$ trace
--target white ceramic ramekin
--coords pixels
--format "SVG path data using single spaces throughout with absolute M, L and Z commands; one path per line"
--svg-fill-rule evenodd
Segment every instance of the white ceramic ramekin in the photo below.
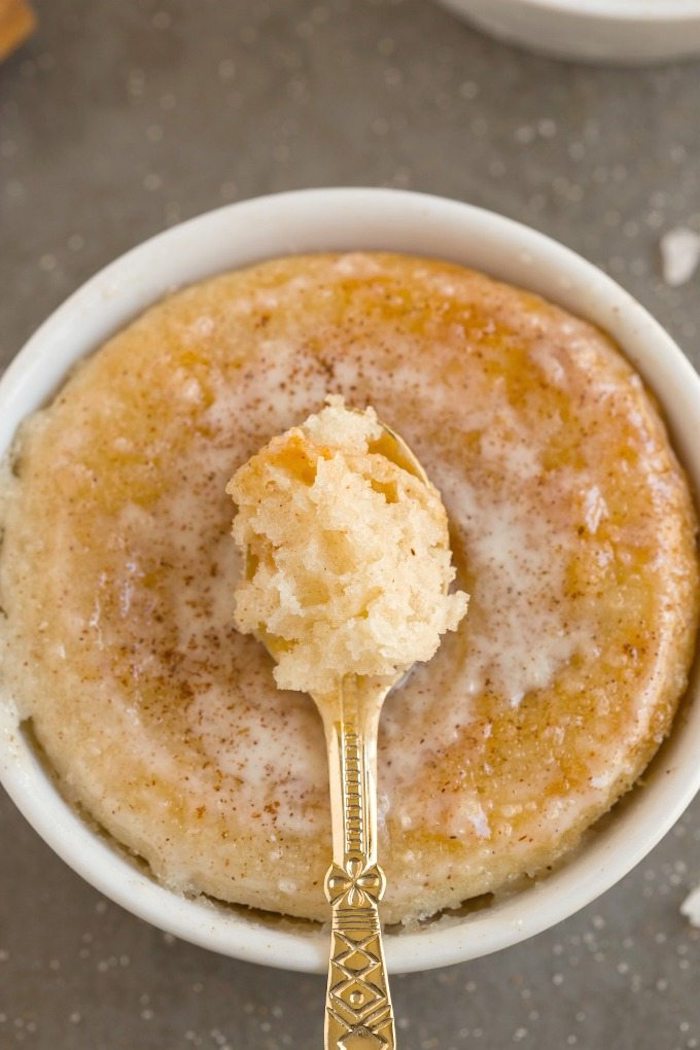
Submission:
M 503 41 L 557 57 L 609 64 L 641 64 L 673 60 L 700 54 L 700 0 L 438 0 L 442 5 Z
M 0 453 L 6 449 L 22 419 L 43 404 L 57 388 L 72 364 L 173 288 L 231 268 L 290 253 L 329 250 L 385 249 L 453 260 L 538 292 L 611 332 L 658 397 L 670 425 L 677 450 L 696 487 L 700 491 L 700 380 L 679 349 L 645 310 L 603 273 L 558 243 L 513 221 L 465 204 L 418 194 L 379 189 L 327 189 L 288 193 L 232 205 L 179 225 L 135 248 L 91 279 L 53 314 L 29 341 L 0 382 Z M 461 919 L 386 938 L 387 962 L 393 971 L 421 970 L 480 956 L 515 943 L 564 919 L 609 888 L 647 854 L 685 809 L 700 785 L 700 701 L 696 686 L 641 788 L 634 791 L 614 810 L 614 815 L 560 871 L 511 898 Z M 0 778 L 21 811 L 50 846 L 95 887 L 133 913 L 182 938 L 231 956 L 290 969 L 320 971 L 326 967 L 327 937 L 320 931 L 282 924 L 266 925 L 241 911 L 176 896 L 142 873 L 66 806 L 0 696 Z

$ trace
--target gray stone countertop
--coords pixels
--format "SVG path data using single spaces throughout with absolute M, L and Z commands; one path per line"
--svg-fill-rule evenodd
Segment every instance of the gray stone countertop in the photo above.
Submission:
M 700 63 L 626 71 L 567 65 L 521 53 L 484 38 L 430 3 L 412 0 L 36 0 L 40 29 L 28 44 L 0 67 L 0 302 L 0 361 L 7 363 L 47 313 L 103 264 L 163 227 L 226 202 L 276 190 L 332 184 L 392 185 L 430 191 L 493 208 L 551 234 L 600 265 L 643 302 L 699 364 L 700 278 L 674 290 L 660 280 L 657 243 L 662 232 L 679 224 L 700 232 Z M 49 851 L 4 796 L 0 800 L 0 1047 L 51 1050 L 272 1050 L 320 1046 L 323 979 L 287 974 L 216 956 L 165 936 L 100 897 Z M 523 1050 L 681 1050 L 700 1046 L 700 934 L 679 915 L 679 904 L 700 874 L 700 805 L 696 804 L 642 866 L 595 904 L 544 935 L 496 956 L 438 971 L 394 979 L 400 1050 L 499 1050 L 516 1043 Z

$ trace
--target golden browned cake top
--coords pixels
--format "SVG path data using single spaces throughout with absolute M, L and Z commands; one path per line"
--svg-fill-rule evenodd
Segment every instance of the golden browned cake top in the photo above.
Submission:
M 531 295 L 446 263 L 389 255 L 295 257 L 224 275 L 178 293 L 148 311 L 81 366 L 52 404 L 25 427 L 4 513 L 6 534 L 0 562 L 7 680 L 70 795 L 172 886 L 291 914 L 324 917 L 321 883 L 329 855 L 327 780 L 321 724 L 308 697 L 275 689 L 271 661 L 258 642 L 234 629 L 232 596 L 239 572 L 225 487 L 230 474 L 273 436 L 298 423 L 336 392 L 357 408 L 369 404 L 411 444 L 445 501 L 459 586 L 471 594 L 469 616 L 387 701 L 382 718 L 379 763 L 381 853 L 389 876 L 385 915 L 390 922 L 427 914 L 547 868 L 634 782 L 666 733 L 685 682 L 695 637 L 698 585 L 692 502 L 658 416 L 640 381 L 606 335 Z

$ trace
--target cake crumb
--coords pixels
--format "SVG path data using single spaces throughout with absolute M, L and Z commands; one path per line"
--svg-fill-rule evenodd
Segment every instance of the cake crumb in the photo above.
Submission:
M 676 227 L 666 232 L 660 239 L 660 248 L 663 279 L 668 286 L 677 287 L 686 284 L 693 276 L 700 262 L 700 235 L 692 230 L 685 227 Z
M 689 921 L 692 926 L 700 928 L 700 886 L 698 886 L 687 896 L 681 905 L 680 911 Z

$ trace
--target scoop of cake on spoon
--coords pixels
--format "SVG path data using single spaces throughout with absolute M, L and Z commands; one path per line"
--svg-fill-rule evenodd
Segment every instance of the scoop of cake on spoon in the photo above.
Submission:
M 377 856 L 377 739 L 380 711 L 386 695 L 414 663 L 432 658 L 444 632 L 456 629 L 467 610 L 466 593 L 448 591 L 454 577 L 445 509 L 438 493 L 407 444 L 378 418 L 372 407 L 362 411 L 346 408 L 341 397 L 331 395 L 322 411 L 271 441 L 236 472 L 227 489 L 238 507 L 232 532 L 245 557 L 245 572 L 236 590 L 235 624 L 242 632 L 255 634 L 276 661 L 274 676 L 279 688 L 308 692 L 321 713 L 328 748 L 333 858 L 324 886 L 332 911 L 332 939 L 325 1022 L 325 1048 L 395 1047 L 394 1025 L 377 909 L 386 884 Z

